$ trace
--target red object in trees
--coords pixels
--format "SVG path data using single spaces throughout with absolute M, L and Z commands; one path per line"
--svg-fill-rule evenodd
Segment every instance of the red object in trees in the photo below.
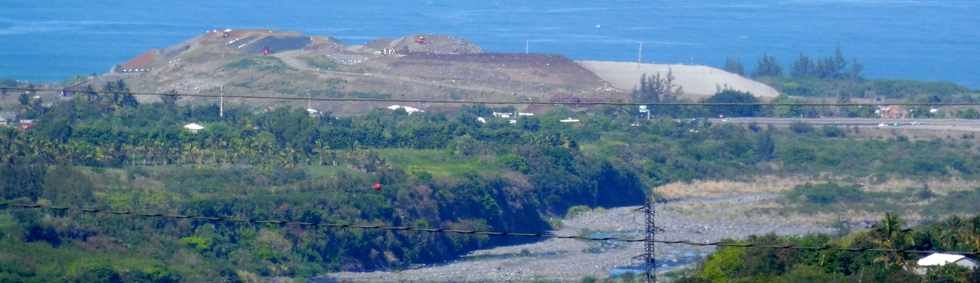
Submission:
M 375 191 L 381 191 L 382 189 L 382 184 L 379 182 L 375 182 L 372 187 Z
M 425 44 L 426 42 L 426 41 L 425 37 L 420 35 L 416 37 L 415 42 L 418 44 Z

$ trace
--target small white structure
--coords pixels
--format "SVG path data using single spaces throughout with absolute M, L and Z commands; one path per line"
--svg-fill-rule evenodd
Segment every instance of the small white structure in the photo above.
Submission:
M 487 121 L 484 117 L 479 117 L 478 116 L 477 121 L 484 124 L 488 122 Z
M 534 115 L 536 114 L 532 113 L 519 112 L 518 115 L 518 117 L 529 117 L 536 116 Z
M 937 108 L 931 108 L 929 111 L 930 114 L 935 114 L 939 112 L 940 110 Z
M 517 120 L 511 119 L 510 121 L 509 119 L 509 124 L 517 124 Z
M 977 261 L 963 255 L 939 253 L 935 253 L 918 260 L 915 273 L 922 275 L 924 275 L 928 272 L 929 268 L 935 268 L 947 265 L 952 264 L 969 269 L 976 269 L 979 265 Z
M 578 119 L 572 118 L 571 117 L 564 119 L 560 120 L 561 123 L 577 123 L 581 121 Z
M 408 106 L 394 105 L 392 105 L 387 107 L 387 109 L 395 111 L 395 110 L 402 109 L 411 115 L 412 114 L 419 112 L 424 112 L 423 110 L 416 108 Z
M 497 118 L 507 119 L 511 119 L 513 115 L 512 113 L 498 112 L 492 112 L 493 116 Z
M 310 117 L 316 117 L 320 115 L 320 112 L 316 109 L 311 108 L 307 108 L 306 110 Z
M 199 124 L 195 123 L 191 123 L 184 125 L 183 128 L 194 134 L 195 134 L 204 129 L 205 129 L 205 127 Z

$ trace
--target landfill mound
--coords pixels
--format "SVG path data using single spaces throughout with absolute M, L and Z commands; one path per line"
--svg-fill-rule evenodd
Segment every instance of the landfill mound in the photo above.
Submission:
M 566 57 L 558 55 L 484 53 L 480 47 L 463 39 L 442 35 L 410 35 L 392 39 L 379 39 L 364 45 L 348 45 L 334 38 L 267 30 L 214 29 L 174 46 L 153 50 L 118 66 L 111 72 L 87 82 L 98 88 L 108 81 L 123 80 L 136 92 L 163 92 L 174 91 L 193 94 L 235 94 L 318 97 L 332 97 L 502 101 L 528 100 L 545 101 L 556 96 L 601 100 L 623 100 L 627 97 L 594 74 Z M 389 106 L 378 103 L 320 104 L 314 102 L 310 105 L 319 110 L 341 115 L 362 113 L 368 109 Z M 273 104 L 293 103 L 299 106 L 306 102 L 242 101 L 225 99 L 226 103 L 245 103 L 258 106 Z M 425 109 L 443 109 L 442 105 L 420 105 L 409 106 Z M 201 99 L 184 99 L 188 101 L 214 102 Z M 145 100 L 156 100 L 152 97 L 140 97 Z

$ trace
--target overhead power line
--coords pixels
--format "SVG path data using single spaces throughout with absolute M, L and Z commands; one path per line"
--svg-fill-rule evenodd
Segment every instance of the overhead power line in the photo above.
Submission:
M 447 234 L 480 235 L 498 237 L 557 239 L 567 239 L 587 241 L 612 241 L 634 243 L 645 242 L 649 239 L 641 238 L 615 237 L 591 237 L 587 236 L 555 234 L 550 232 L 520 232 L 443 228 L 414 227 L 410 226 L 390 226 L 379 224 L 363 224 L 308 222 L 285 219 L 262 219 L 242 217 L 194 215 L 188 214 L 174 214 L 155 212 L 55 206 L 37 203 L 26 203 L 7 201 L 0 201 L 0 209 L 15 208 L 21 209 L 50 210 L 66 212 L 72 211 L 84 214 L 98 214 L 137 218 L 149 218 L 237 224 L 242 225 L 275 225 L 282 226 L 289 225 L 343 229 L 352 229 L 433 233 Z M 698 242 L 687 240 L 653 240 L 657 243 L 709 247 L 757 248 L 768 249 L 853 252 L 863 253 L 872 252 L 914 254 L 923 254 L 942 253 L 969 256 L 980 255 L 980 251 L 944 251 L 866 247 L 850 248 L 835 247 L 830 245 L 812 246 L 741 243 L 728 241 Z
M 563 106 L 669 106 L 685 107 L 700 106 L 718 106 L 722 107 L 731 106 L 788 106 L 811 107 L 874 107 L 883 105 L 896 106 L 928 106 L 932 107 L 955 106 L 980 106 L 980 102 L 936 103 L 903 102 L 899 103 L 766 103 L 762 102 L 740 103 L 679 102 L 654 102 L 648 103 L 616 101 L 597 101 L 590 98 L 570 98 L 559 101 L 516 100 L 512 101 L 477 100 L 429 99 L 372 98 L 344 97 L 277 96 L 266 95 L 216 94 L 201 94 L 179 93 L 144 92 L 100 91 L 57 89 L 41 89 L 18 87 L 2 87 L 1 89 L 9 91 L 42 92 L 56 92 L 67 91 L 75 93 L 116 94 L 129 94 L 135 96 L 141 96 L 156 97 L 169 96 L 218 99 L 223 97 L 229 99 L 234 98 L 252 100 L 301 101 L 330 102 L 399 103 L 442 104 L 473 105 L 542 105 Z

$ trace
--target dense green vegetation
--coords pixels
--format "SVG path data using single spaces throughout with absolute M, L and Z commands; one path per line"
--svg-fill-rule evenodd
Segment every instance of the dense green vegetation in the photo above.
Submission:
M 972 213 L 980 210 L 980 188 L 956 191 L 943 194 L 936 193 L 927 186 L 917 186 L 906 188 L 895 188 L 890 191 L 867 191 L 859 185 L 838 183 L 831 182 L 800 185 L 784 194 L 789 205 L 785 209 L 798 211 L 804 213 L 818 213 L 828 211 L 855 211 L 886 212 L 901 211 L 908 214 L 914 214 L 930 218 L 937 218 L 945 215 L 967 213 Z M 845 230 L 848 227 L 839 227 Z
M 845 176 L 956 177 L 973 180 L 980 171 L 980 161 L 971 144 L 937 141 L 846 139 L 851 132 L 808 128 L 785 130 L 710 124 L 700 120 L 655 120 L 635 126 L 636 116 L 616 108 L 595 109 L 586 114 L 561 110 L 520 120 L 515 126 L 499 118 L 480 124 L 476 117 L 492 117 L 491 112 L 514 110 L 467 107 L 451 113 L 406 113 L 402 111 L 374 111 L 357 117 L 311 116 L 305 110 L 284 108 L 269 111 L 232 107 L 220 118 L 214 105 L 184 105 L 172 96 L 156 104 L 139 104 L 121 83 L 108 84 L 111 96 L 82 91 L 50 107 L 33 100 L 15 109 L 20 117 L 37 120 L 35 128 L 25 131 L 0 127 L 0 196 L 8 200 L 115 209 L 133 209 L 212 216 L 241 216 L 321 222 L 337 222 L 528 231 L 549 230 L 548 217 L 565 215 L 572 206 L 617 206 L 641 203 L 647 187 L 674 181 L 719 178 L 736 179 L 768 174 L 807 175 L 826 173 Z M 469 250 L 513 242 L 503 238 L 349 230 L 320 230 L 287 226 L 258 227 L 169 220 L 67 215 L 58 211 L 0 210 L 0 278 L 16 281 L 211 281 L 218 277 L 229 281 L 280 276 L 306 278 L 329 271 L 408 267 L 413 264 L 445 261 Z M 181 127 L 192 121 L 206 127 L 195 135 Z M 571 116 L 581 117 L 582 124 L 563 124 L 557 120 Z M 370 189 L 374 181 L 384 184 L 380 192 Z
M 311 117 L 304 111 L 285 109 L 262 113 L 243 108 L 226 111 L 226 119 L 218 119 L 214 106 L 178 106 L 173 98 L 156 105 L 132 104 L 125 93 L 114 96 L 80 96 L 50 108 L 23 106 L 20 116 L 38 119 L 38 127 L 28 131 L 0 129 L 2 153 L 0 169 L 0 192 L 5 199 L 65 205 L 263 218 L 281 218 L 315 222 L 346 222 L 540 232 L 550 228 L 544 217 L 563 214 L 571 205 L 615 206 L 639 203 L 643 198 L 643 186 L 632 171 L 610 162 L 583 155 L 572 138 L 558 129 L 557 122 L 525 121 L 519 129 L 500 121 L 480 126 L 474 116 L 490 110 L 481 108 L 459 113 L 456 117 L 439 114 L 410 116 L 403 112 L 375 112 L 358 118 Z M 512 239 L 364 231 L 317 231 L 299 227 L 248 227 L 220 224 L 121 219 L 117 217 L 74 217 L 43 212 L 5 210 L 0 253 L 5 276 L 14 280 L 67 281 L 95 281 L 93 276 L 134 280 L 159 273 L 160 283 L 175 278 L 191 281 L 222 277 L 228 279 L 256 276 L 309 277 L 329 270 L 361 270 L 442 261 L 465 251 L 489 245 L 509 243 Z M 203 123 L 209 128 L 195 135 L 180 128 L 189 121 Z M 375 180 L 384 184 L 380 193 L 370 189 Z M 113 251 L 96 260 L 85 254 Z
M 915 261 L 927 255 L 911 253 L 891 252 L 854 252 L 831 249 L 823 250 L 808 250 L 727 247 L 719 249 L 691 274 L 677 282 L 976 282 L 980 281 L 980 270 L 973 270 L 952 266 L 928 269 L 924 277 L 915 274 Z M 853 233 L 837 239 L 823 234 L 799 237 L 781 237 L 773 235 L 755 236 L 743 241 L 732 241 L 739 244 L 771 245 L 826 246 L 846 249 L 880 247 L 900 249 L 959 251 L 980 251 L 980 217 L 965 218 L 953 217 L 937 223 L 906 230 L 901 219 L 893 214 L 888 214 L 870 230 Z
M 833 55 L 817 59 L 802 53 L 789 65 L 788 72 L 773 56 L 765 55 L 759 59 L 752 73 L 753 77 L 775 88 L 783 94 L 792 97 L 817 98 L 834 98 L 838 102 L 850 102 L 854 99 L 886 99 L 891 102 L 900 101 L 927 103 L 970 103 L 980 101 L 980 94 L 970 89 L 950 82 L 905 80 L 867 79 L 863 77 L 864 66 L 856 59 L 847 59 L 839 47 Z M 723 68 L 727 71 L 743 75 L 748 74 L 738 58 L 728 57 Z M 839 113 L 823 112 L 830 115 Z M 953 117 L 959 117 L 956 113 L 952 113 Z M 847 116 L 857 115 L 853 113 Z

